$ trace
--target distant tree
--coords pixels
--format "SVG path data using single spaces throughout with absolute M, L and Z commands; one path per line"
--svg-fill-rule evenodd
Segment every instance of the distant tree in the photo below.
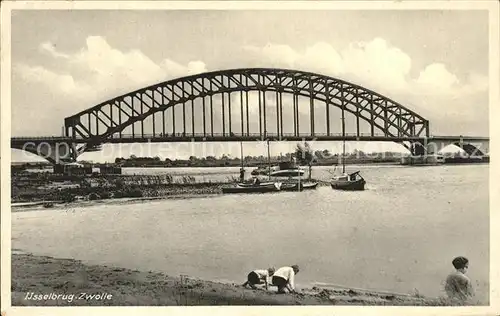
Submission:
M 217 159 L 213 156 L 208 156 L 207 155 L 206 160 L 210 161 L 214 161 Z
M 190 156 L 189 159 L 189 161 L 193 162 L 197 160 L 197 157 L 195 156 Z
M 301 144 L 297 144 L 297 146 L 294 155 L 298 162 L 303 165 L 307 165 L 309 168 L 309 181 L 311 178 L 312 164 L 314 160 L 314 154 L 308 143 L 306 142 L 303 147 Z
M 130 155 L 130 160 L 136 160 L 137 158 L 137 156 L 135 155 Z

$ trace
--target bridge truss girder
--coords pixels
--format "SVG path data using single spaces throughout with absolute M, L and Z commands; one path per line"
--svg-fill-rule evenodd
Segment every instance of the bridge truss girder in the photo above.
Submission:
M 249 92 L 258 91 L 259 123 L 259 135 L 265 138 L 270 132 L 281 138 L 285 136 L 283 129 L 283 95 L 291 95 L 293 99 L 293 134 L 299 137 L 300 125 L 298 105 L 300 96 L 309 100 L 309 137 L 315 137 L 315 115 L 323 115 L 323 111 L 316 108 L 314 100 L 326 103 L 325 112 L 326 134 L 331 135 L 331 124 L 330 113 L 332 106 L 340 109 L 342 117 L 342 135 L 346 135 L 345 120 L 346 111 L 356 117 L 356 135 L 360 136 L 360 119 L 369 123 L 371 136 L 375 136 L 375 130 L 381 131 L 385 137 L 405 137 L 412 138 L 429 136 L 429 121 L 398 103 L 373 91 L 339 79 L 301 71 L 278 69 L 252 68 L 254 69 L 236 69 L 204 73 L 163 82 L 111 99 L 65 119 L 65 132 L 68 137 L 87 139 L 90 145 L 103 143 L 114 135 L 121 137 L 124 129 L 131 126 L 133 134 L 144 135 L 144 121 L 152 115 L 153 133 L 166 133 L 166 126 L 170 123 L 173 133 L 180 132 L 184 135 L 195 134 L 194 114 L 195 110 L 194 101 L 200 98 L 203 124 L 198 127 L 203 135 L 214 136 L 214 119 L 213 110 L 215 106 L 221 106 L 222 114 L 221 130 L 223 136 L 249 135 Z M 276 97 L 276 131 L 270 131 L 267 126 L 266 111 L 266 93 L 273 93 Z M 240 121 L 239 131 L 232 130 L 231 113 L 235 106 L 231 102 L 233 93 L 239 93 Z M 175 106 L 182 107 L 182 130 L 176 129 L 175 110 L 170 118 L 166 118 L 165 111 Z M 220 104 L 214 104 L 214 96 L 222 96 Z M 186 106 L 191 106 L 191 117 L 186 117 Z M 186 123 L 190 119 L 192 131 L 186 131 Z M 139 121 L 142 130 L 136 132 L 134 126 Z M 153 116 L 160 112 L 160 120 Z M 210 120 L 210 130 L 206 129 Z

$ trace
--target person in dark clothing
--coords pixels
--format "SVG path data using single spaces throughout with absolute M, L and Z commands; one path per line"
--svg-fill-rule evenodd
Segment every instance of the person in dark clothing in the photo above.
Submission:
M 265 285 L 266 290 L 268 289 L 269 279 L 274 273 L 275 269 L 272 267 L 265 270 L 255 270 L 249 273 L 247 277 L 247 280 L 243 285 L 245 288 L 248 284 L 252 289 L 256 289 L 255 285 L 264 283 Z
M 299 271 L 299 265 L 293 265 L 290 267 L 282 267 L 277 270 L 274 274 L 272 278 L 272 285 L 277 286 L 278 288 L 278 293 L 285 293 L 285 288 L 291 293 L 295 293 L 295 276 Z
M 245 172 L 244 168 L 240 168 L 240 182 L 243 182 L 245 178 Z
M 467 271 L 469 266 L 469 262 L 467 258 L 463 257 L 457 257 L 451 262 L 456 270 L 456 271 L 447 276 L 445 287 L 445 290 L 449 298 L 455 300 L 466 301 L 474 295 L 471 281 L 465 274 Z

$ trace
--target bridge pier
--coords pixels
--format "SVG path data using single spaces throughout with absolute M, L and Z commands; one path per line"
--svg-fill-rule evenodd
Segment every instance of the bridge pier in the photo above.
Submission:
M 78 152 L 76 148 L 76 144 L 68 142 L 41 142 L 30 141 L 20 144 L 11 144 L 11 148 L 23 150 L 32 153 L 45 159 L 53 164 L 63 164 L 73 162 L 75 162 L 78 155 Z
M 460 154 L 462 158 L 475 158 L 482 159 L 485 157 L 489 157 L 489 140 L 485 140 L 469 141 L 465 142 L 462 137 L 458 138 L 425 138 L 421 141 L 411 141 L 409 146 L 404 145 L 410 150 L 411 154 L 410 160 L 426 164 L 438 163 L 439 159 L 438 159 L 444 148 L 453 145 L 457 146 L 463 150 Z

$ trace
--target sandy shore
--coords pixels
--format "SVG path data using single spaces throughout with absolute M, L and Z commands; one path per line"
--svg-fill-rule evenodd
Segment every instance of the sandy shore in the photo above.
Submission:
M 12 306 L 182 306 L 205 305 L 418 305 L 422 306 L 447 305 L 445 301 L 439 299 L 347 289 L 323 289 L 315 287 L 311 289 L 303 289 L 297 294 L 277 294 L 274 286 L 267 291 L 263 289 L 255 290 L 244 288 L 240 285 L 214 282 L 186 277 L 175 277 L 150 271 L 146 272 L 106 266 L 88 265 L 73 259 L 63 259 L 25 254 L 12 254 Z M 44 299 L 41 295 L 53 295 Z M 53 297 L 59 295 L 58 299 Z

